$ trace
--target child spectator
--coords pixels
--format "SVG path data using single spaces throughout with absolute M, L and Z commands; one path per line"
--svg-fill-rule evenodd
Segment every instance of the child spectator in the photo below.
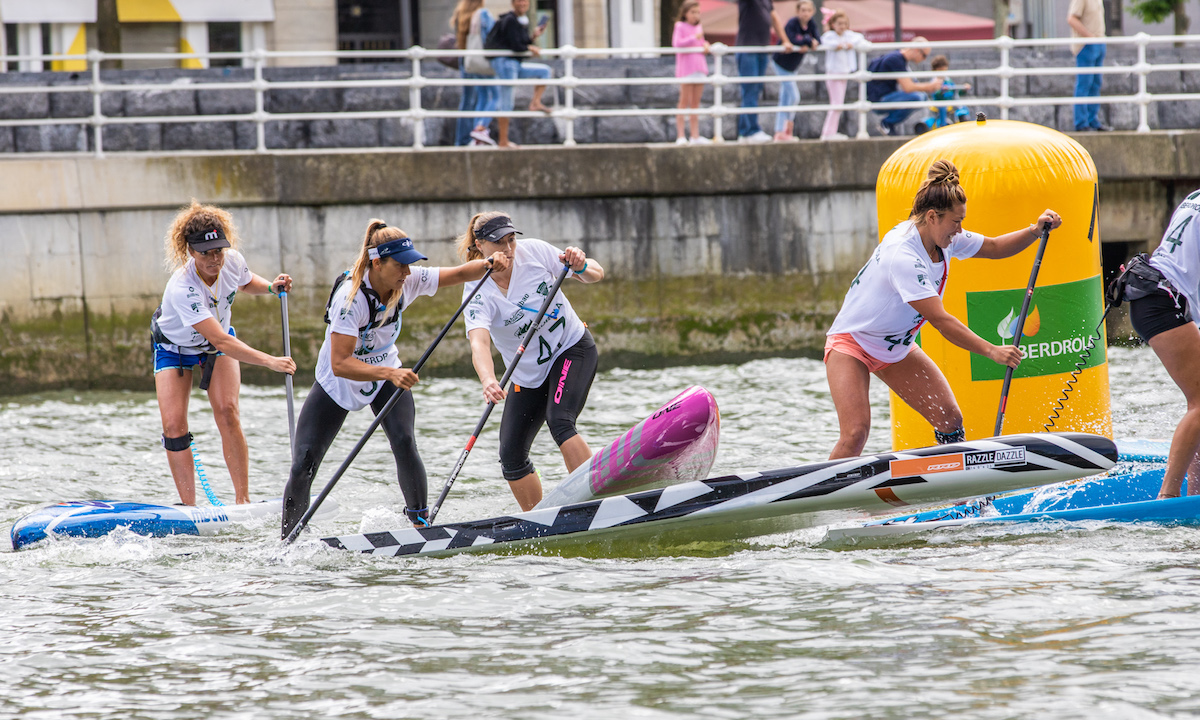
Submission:
M 708 66 L 705 56 L 697 53 L 676 54 L 676 78 L 694 81 L 681 83 L 678 109 L 698 109 L 704 87 L 700 81 L 708 75 Z M 704 38 L 703 29 L 700 24 L 700 8 L 698 0 L 685 0 L 680 9 L 673 31 L 672 46 L 676 48 L 695 47 L 702 47 L 705 54 L 709 53 L 710 45 Z M 696 144 L 709 144 L 710 139 L 699 136 L 698 117 L 695 113 L 686 116 L 690 121 L 691 143 Z M 676 115 L 677 137 L 676 144 L 684 144 L 688 142 L 685 136 L 685 116 L 682 112 Z
M 825 70 L 825 74 L 847 74 L 856 72 L 858 68 L 855 46 L 865 40 L 864 36 L 849 29 L 849 18 L 842 10 L 834 10 L 826 22 L 829 29 L 820 38 L 822 47 L 827 48 Z M 830 109 L 827 114 L 821 135 L 821 140 L 844 140 L 848 137 L 838 131 L 842 110 Z M 848 82 L 844 79 L 829 79 L 825 81 L 831 106 L 843 106 Z
M 796 5 L 796 15 L 787 22 L 783 30 L 795 49 L 795 53 L 777 53 L 772 56 L 772 63 L 777 76 L 794 76 L 809 51 L 816 49 L 819 45 L 820 29 L 814 18 L 816 11 L 815 5 L 812 0 L 799 0 Z M 793 112 L 778 112 L 776 116 L 774 141 L 795 141 Z M 780 83 L 778 104 L 780 107 L 796 105 L 800 98 L 797 83 L 793 81 L 784 81 Z
M 970 118 L 969 108 L 965 106 L 943 106 L 930 109 L 936 114 L 915 124 L 915 133 L 920 134 L 930 129 L 947 126 L 950 122 L 962 122 Z M 945 79 L 940 90 L 935 91 L 931 96 L 931 100 L 940 101 L 957 99 L 961 94 L 970 90 L 970 84 L 956 85 L 952 79 Z M 931 70 L 936 73 L 940 73 L 949 69 L 949 60 L 944 54 L 932 57 L 930 63 Z

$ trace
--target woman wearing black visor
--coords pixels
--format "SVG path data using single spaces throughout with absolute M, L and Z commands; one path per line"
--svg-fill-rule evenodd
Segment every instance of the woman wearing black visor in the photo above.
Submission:
M 500 271 L 508 267 L 508 258 L 500 252 L 452 268 L 412 267 L 417 261 L 426 260 L 403 231 L 378 220 L 370 220 L 356 264 L 336 280 L 326 311 L 327 330 L 319 355 L 314 384 L 303 405 L 298 421 L 290 475 L 285 489 L 282 530 L 285 538 L 307 511 L 313 478 L 348 412 L 369 406 L 377 414 L 398 389 L 408 390 L 418 382 L 418 375 L 402 366 L 395 343 L 401 332 L 402 315 L 419 295 L 434 295 L 439 288 L 479 279 L 491 265 Z M 415 407 L 411 393 L 406 393 L 381 423 L 395 458 L 398 481 L 406 502 L 405 514 L 418 527 L 428 517 L 426 472 L 416 446 L 414 433 Z
M 593 338 L 560 289 L 546 314 L 535 340 L 528 336 L 533 321 L 565 264 L 569 266 L 575 278 L 587 284 L 604 279 L 604 269 L 578 247 L 557 248 L 535 237 L 516 240 L 517 233 L 508 214 L 487 211 L 472 217 L 466 234 L 459 238 L 459 254 L 471 261 L 498 252 L 511 260 L 510 266 L 498 266 L 469 304 L 464 315 L 474 363 L 486 400 L 495 404 L 506 399 L 500 431 L 500 456 L 502 472 L 523 511 L 533 508 L 542 498 L 541 482 L 528 453 L 543 424 L 547 424 L 570 472 L 592 456 L 592 451 L 575 428 L 597 370 L 598 354 Z M 497 381 L 491 350 L 493 342 L 506 363 L 511 362 L 522 343 L 528 344 L 524 357 L 512 375 L 512 392 L 507 394 Z

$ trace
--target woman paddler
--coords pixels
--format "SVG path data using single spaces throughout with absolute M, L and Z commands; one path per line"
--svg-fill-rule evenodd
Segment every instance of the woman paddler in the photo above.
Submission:
M 592 337 L 561 290 L 554 297 L 535 340 L 527 335 L 548 293 L 566 264 L 576 279 L 587 284 L 604 279 L 603 267 L 577 247 L 559 249 L 537 238 L 518 239 L 511 217 L 501 212 L 484 212 L 471 217 L 466 234 L 459 238 L 459 255 L 467 260 L 498 252 L 511 259 L 511 266 L 495 271 L 467 306 L 465 317 L 472 358 L 487 402 L 496 403 L 506 400 L 500 428 L 500 458 L 502 472 L 522 510 L 532 509 L 542 498 L 541 482 L 528 453 L 543 424 L 547 424 L 570 472 L 587 461 L 593 453 L 576 428 L 576 421 L 584 406 L 597 369 L 598 353 Z M 506 364 L 512 362 L 522 342 L 528 347 L 512 376 L 512 393 L 507 393 L 498 383 L 491 351 L 493 341 Z
M 293 281 L 284 273 L 269 281 L 249 271 L 245 259 L 237 250 L 238 236 L 231 215 L 217 207 L 194 202 L 175 217 L 165 239 L 166 263 L 173 271 L 151 323 L 156 393 L 163 426 L 162 442 L 180 499 L 186 505 L 195 505 L 194 463 L 189 451 L 192 440 L 187 418 L 193 368 L 198 364 L 202 367 L 201 389 L 206 390 L 222 441 L 224 457 L 234 486 L 236 503 L 250 503 L 248 484 L 248 448 L 239 418 L 240 362 L 266 367 L 277 372 L 292 374 L 297 369 L 292 358 L 272 356 L 252 348 L 236 338 L 230 311 L 238 291 L 254 295 L 290 290 Z
M 284 495 L 282 534 L 286 538 L 308 509 L 312 480 L 348 413 L 369 406 L 377 414 L 397 390 L 410 390 L 419 380 L 417 374 L 402 366 L 395 343 L 401 333 L 402 315 L 420 295 L 434 296 L 438 289 L 481 278 L 489 267 L 507 268 L 508 258 L 499 252 L 486 259 L 479 258 L 456 267 L 411 267 L 416 262 L 426 260 L 405 232 L 373 218 L 369 223 L 355 265 L 336 280 L 326 310 L 327 328 L 316 366 L 316 380 L 305 400 L 298 419 L 292 464 Z M 428 518 L 426 471 L 417 449 L 414 432 L 415 406 L 411 393 L 405 393 L 381 423 L 394 455 L 399 485 L 406 503 L 405 516 L 418 527 Z
M 866 442 L 870 428 L 869 386 L 871 373 L 885 382 L 899 397 L 933 425 L 937 444 L 964 441 L 963 417 L 944 374 L 913 341 L 926 320 L 954 345 L 1015 369 L 1022 358 L 1017 347 L 991 344 L 945 310 L 941 298 L 947 281 L 950 258 L 1005 258 L 1018 254 L 1039 238 L 1040 226 L 1049 222 L 1054 229 L 1062 223 L 1058 214 L 1048 209 L 1031 225 L 992 239 L 963 229 L 967 200 L 956 166 L 942 159 L 931 166 L 914 199 L 910 218 L 890 230 L 850 286 L 841 309 L 828 333 L 824 356 L 830 390 L 839 421 L 839 439 L 829 459 L 859 456 Z

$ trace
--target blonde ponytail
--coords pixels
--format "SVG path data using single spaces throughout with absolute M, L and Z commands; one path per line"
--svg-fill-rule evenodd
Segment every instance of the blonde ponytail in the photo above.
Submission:
M 406 233 L 401 229 L 389 226 L 383 221 L 378 219 L 371 219 L 368 224 L 360 252 L 353 266 L 349 270 L 350 289 L 346 299 L 345 307 L 349 308 L 356 297 L 370 266 L 369 250 L 389 241 L 408 237 Z M 389 317 L 401 298 L 402 293 L 394 292 L 388 302 L 385 317 Z

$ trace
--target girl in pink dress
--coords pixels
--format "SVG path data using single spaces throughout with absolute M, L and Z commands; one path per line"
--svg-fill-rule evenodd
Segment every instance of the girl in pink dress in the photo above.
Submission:
M 705 41 L 703 30 L 700 24 L 700 8 L 698 0 L 685 0 L 680 9 L 678 18 L 674 26 L 672 46 L 676 48 L 702 47 L 705 54 L 689 53 L 676 55 L 676 77 L 694 81 L 681 83 L 678 107 L 681 110 L 698 108 L 704 87 L 701 81 L 709 74 L 705 55 L 710 52 L 710 44 Z M 706 144 L 711 141 L 699 135 L 698 115 L 692 114 L 687 116 L 690 120 L 691 142 L 695 144 Z M 681 113 L 676 115 L 677 135 L 676 144 L 684 144 L 688 142 L 684 131 L 685 115 Z

